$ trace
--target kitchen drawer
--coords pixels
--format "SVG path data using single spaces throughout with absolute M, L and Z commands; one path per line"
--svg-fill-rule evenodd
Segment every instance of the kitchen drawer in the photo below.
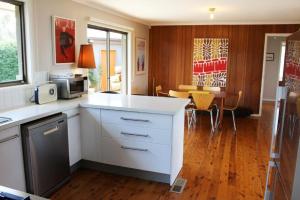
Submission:
M 102 162 L 108 164 L 120 166 L 148 171 L 169 174 L 170 172 L 170 155 L 171 147 L 168 145 L 163 145 L 144 142 L 140 142 L 127 140 L 115 140 L 111 138 L 106 137 L 102 137 Z
M 117 141 L 120 141 L 125 139 L 135 141 L 139 141 L 150 142 L 160 144 L 165 144 L 169 145 L 171 141 L 171 131 L 163 129 L 153 129 L 145 127 L 131 126 L 132 125 L 127 126 L 109 123 L 104 123 L 102 126 L 102 136 L 109 137 L 110 137 Z
M 171 130 L 172 128 L 172 116 L 167 115 L 155 114 L 144 113 L 132 112 L 118 111 L 110 110 L 106 110 L 102 109 L 101 114 L 102 124 L 107 123 L 114 123 L 127 126 L 127 125 L 131 125 L 145 127 L 160 129 L 166 129 Z
M 9 139 L 10 138 L 16 138 L 20 137 L 20 130 L 19 126 L 14 126 L 16 127 L 9 128 L 2 131 L 0 131 L 0 141 Z

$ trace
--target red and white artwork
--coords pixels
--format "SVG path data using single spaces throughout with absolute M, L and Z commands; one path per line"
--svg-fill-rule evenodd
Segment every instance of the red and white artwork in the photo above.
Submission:
M 225 87 L 226 85 L 227 72 L 228 56 L 228 39 L 218 38 L 194 38 L 193 65 L 193 84 L 200 86 L 210 86 Z
M 292 40 L 288 42 L 286 58 L 285 65 L 285 80 L 286 84 L 290 89 L 292 91 L 300 90 L 300 88 L 296 88 L 296 86 L 299 86 L 300 78 L 300 41 L 294 41 Z
M 54 60 L 55 64 L 75 63 L 75 20 L 67 19 L 59 17 L 54 16 L 53 19 L 53 25 L 54 31 L 53 29 L 54 41 Z

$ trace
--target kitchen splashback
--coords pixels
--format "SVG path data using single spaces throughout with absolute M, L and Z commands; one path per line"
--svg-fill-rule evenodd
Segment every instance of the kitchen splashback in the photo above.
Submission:
M 29 84 L 25 85 L 15 86 L 0 88 L 0 112 L 6 110 L 8 110 L 24 106 L 30 104 L 30 98 L 32 97 L 34 90 L 36 84 L 39 84 L 44 82 L 48 80 L 48 72 L 35 72 L 34 77 L 33 84 Z

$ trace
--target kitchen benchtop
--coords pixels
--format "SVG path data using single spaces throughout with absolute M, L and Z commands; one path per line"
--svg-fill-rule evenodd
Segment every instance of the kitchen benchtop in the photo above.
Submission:
M 190 100 L 185 99 L 162 97 L 143 96 L 133 95 L 110 94 L 98 93 L 93 93 L 95 94 L 86 95 L 80 98 L 73 99 L 69 100 L 60 100 L 46 104 L 40 105 L 33 104 L 19 108 L 2 112 L 0 112 L 0 117 L 8 117 L 13 120 L 8 122 L 0 124 L 0 131 L 5 129 L 25 123 L 44 117 L 57 113 L 76 108 L 81 107 L 99 108 L 126 111 L 140 112 L 157 114 L 174 115 L 188 104 Z
M 96 108 L 109 109 L 127 111 L 141 112 L 148 113 L 160 114 L 173 115 L 186 106 L 190 101 L 189 99 L 184 99 L 165 97 L 142 96 L 138 95 L 127 95 L 111 94 L 95 93 L 94 95 L 90 96 L 79 104 L 82 107 L 89 107 Z

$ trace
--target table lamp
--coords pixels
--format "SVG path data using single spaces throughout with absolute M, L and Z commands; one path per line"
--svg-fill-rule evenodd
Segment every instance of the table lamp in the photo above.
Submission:
M 80 46 L 80 50 L 78 62 L 78 68 L 80 68 L 91 69 L 96 68 L 94 56 L 93 48 L 92 44 L 84 44 Z

